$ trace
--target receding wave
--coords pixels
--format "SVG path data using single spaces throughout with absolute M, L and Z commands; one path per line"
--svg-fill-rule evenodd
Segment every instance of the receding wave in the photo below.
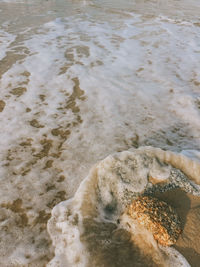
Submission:
M 131 151 L 126 151 L 114 154 L 109 156 L 94 166 L 91 170 L 89 174 L 81 184 L 74 197 L 68 201 L 62 202 L 54 207 L 51 218 L 48 223 L 48 231 L 52 239 L 55 250 L 55 256 L 47 266 L 105 266 L 103 267 L 117 266 L 190 266 L 187 259 L 179 252 L 181 247 L 188 245 L 181 240 L 184 234 L 186 239 L 192 238 L 185 233 L 187 226 L 187 218 L 186 213 L 181 212 L 182 208 L 179 202 L 185 199 L 192 203 L 194 197 L 199 204 L 200 189 L 199 185 L 200 169 L 200 165 L 198 161 L 192 160 L 181 154 L 177 154 L 167 151 L 150 147 L 145 147 Z M 165 247 L 158 244 L 154 239 L 150 232 L 142 230 L 134 226 L 130 229 L 126 226 L 130 223 L 125 211 L 127 206 L 139 195 L 145 195 L 156 196 L 170 202 L 177 209 L 182 221 L 183 232 L 175 247 Z

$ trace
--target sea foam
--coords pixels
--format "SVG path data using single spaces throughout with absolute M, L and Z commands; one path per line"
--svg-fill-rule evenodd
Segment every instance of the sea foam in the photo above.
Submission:
M 160 264 L 166 266 L 190 266 L 181 254 L 173 248 L 166 248 L 159 245 L 145 232 L 139 232 L 132 224 L 132 230 L 134 234 L 134 238 L 130 241 L 130 237 L 128 236 L 126 224 L 131 225 L 130 219 L 123 215 L 127 205 L 138 195 L 146 193 L 153 190 L 153 185 L 148 181 L 148 177 L 153 173 L 156 178 L 156 172 L 161 176 L 163 175 L 163 180 L 168 181 L 172 175 L 172 171 L 176 173 L 180 180 L 179 187 L 188 192 L 192 187 L 194 195 L 200 195 L 200 187 L 183 179 L 184 173 L 190 176 L 195 182 L 199 183 L 199 177 L 200 167 L 199 162 L 193 162 L 188 158 L 182 155 L 149 147 L 145 147 L 132 151 L 126 151 L 111 155 L 93 167 L 87 177 L 81 184 L 74 197 L 70 200 L 61 203 L 54 207 L 52 212 L 52 216 L 48 223 L 48 231 L 53 241 L 55 248 L 55 256 L 48 266 L 62 266 L 63 262 L 67 262 L 70 266 L 111 266 L 118 266 L 119 263 L 125 266 L 140 266 L 142 260 L 146 267 L 155 264 Z M 174 183 L 173 178 L 168 184 L 168 188 L 164 187 L 167 192 Z M 150 261 L 147 265 L 146 259 L 147 257 Z M 136 246 L 131 247 L 131 241 Z M 138 247 L 142 250 L 138 252 Z
M 1 202 L 0 217 L 0 261 L 2 266 L 40 266 L 45 264 L 53 257 L 54 249 L 46 229 L 46 225 L 53 207 L 60 202 L 73 197 L 81 182 L 88 174 L 90 168 L 97 162 L 114 153 L 145 145 L 149 145 L 172 151 L 195 150 L 200 149 L 199 88 L 200 77 L 199 68 L 200 57 L 199 48 L 199 38 L 200 34 L 198 4 L 194 1 L 159 1 L 159 6 L 157 1 L 78 1 L 8 0 L 0 2 L 1 15 L 0 72 L 1 103 L 0 144 L 1 148 L 0 185 Z M 159 165 L 155 162 L 156 169 L 151 173 L 162 178 L 168 176 L 168 167 L 158 173 Z M 145 183 L 142 177 L 140 188 L 137 182 L 135 190 L 141 190 Z M 109 200 L 111 196 L 105 190 L 105 199 Z M 79 230 L 76 234 L 77 241 L 79 237 Z

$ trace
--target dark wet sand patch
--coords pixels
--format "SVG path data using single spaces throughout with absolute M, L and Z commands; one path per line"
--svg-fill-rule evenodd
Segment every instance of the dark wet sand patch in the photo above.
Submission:
M 25 87 L 17 87 L 13 89 L 10 91 L 11 94 L 16 96 L 19 97 L 24 94 L 27 90 Z
M 8 209 L 15 213 L 18 213 L 19 215 L 19 216 L 16 221 L 16 223 L 18 227 L 22 227 L 22 228 L 28 225 L 28 218 L 25 210 L 22 206 L 23 202 L 22 203 L 22 199 L 19 199 L 19 198 L 15 200 L 11 203 L 3 203 L 2 202 L 1 207 L 4 208 Z
M 173 206 L 176 210 L 181 219 L 183 231 L 174 247 L 185 257 L 192 267 L 198 267 L 200 262 L 200 197 L 189 194 L 180 189 L 175 189 L 164 193 L 156 193 L 155 196 Z
M 32 127 L 39 128 L 44 128 L 44 125 L 42 125 L 35 119 L 34 119 L 29 122 Z
M 6 104 L 3 100 L 0 100 L 0 111 L 1 113 L 4 109 Z
M 151 252 L 147 251 L 142 251 L 131 239 L 131 233 L 123 229 L 118 229 L 116 224 L 110 223 L 98 222 L 89 218 L 84 220 L 84 232 L 81 237 L 81 241 L 86 245 L 90 254 L 90 261 L 88 266 L 120 267 L 122 266 L 131 267 L 135 266 L 136 267 L 154 267 L 158 266 L 154 261 L 151 256 Z M 160 266 L 164 265 L 159 265 Z

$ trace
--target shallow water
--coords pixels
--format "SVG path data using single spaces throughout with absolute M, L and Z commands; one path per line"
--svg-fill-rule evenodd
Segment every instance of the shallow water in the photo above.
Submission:
M 105 159 L 94 166 L 87 177 L 81 184 L 73 198 L 67 201 L 62 202 L 53 208 L 52 216 L 48 223 L 48 231 L 55 247 L 55 256 L 48 265 L 49 267 L 56 266 L 103 266 L 107 267 L 112 266 L 191 266 L 197 266 L 200 258 L 200 247 L 196 242 L 192 242 L 195 236 L 199 236 L 198 225 L 200 199 L 200 186 L 193 184 L 185 174 L 187 174 L 194 181 L 199 184 L 199 179 L 200 167 L 199 161 L 193 161 L 180 154 L 175 154 L 148 147 L 137 149 L 136 150 L 117 153 L 109 156 Z M 161 246 L 154 240 L 153 235 L 143 227 L 138 226 L 132 218 L 127 214 L 127 206 L 139 195 L 149 195 L 163 200 L 174 207 L 177 213 L 180 217 L 182 232 L 176 244 L 175 248 Z M 157 179 L 157 184 L 151 181 Z M 186 167 L 188 171 L 182 173 Z M 190 206 L 190 199 L 194 201 Z
M 69 1 L 58 0 L 56 1 L 6 0 L 0 2 L 0 108 L 1 172 L 0 251 L 2 266 L 43 266 L 53 257 L 54 251 L 46 227 L 52 208 L 61 201 L 73 196 L 81 182 L 87 175 L 91 166 L 108 155 L 113 153 L 138 147 L 144 145 L 150 145 L 173 151 L 192 150 L 186 153 L 192 155 L 200 149 L 200 74 L 199 70 L 200 60 L 200 5 L 198 1 Z

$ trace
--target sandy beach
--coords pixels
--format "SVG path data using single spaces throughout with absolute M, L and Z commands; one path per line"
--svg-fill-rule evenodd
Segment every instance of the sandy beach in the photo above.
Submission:
M 165 1 L 121 0 L 85 0 L 81 1 L 59 0 L 0 0 L 0 159 L 0 266 L 5 267 L 36 267 L 131 266 L 198 266 L 200 251 L 199 236 L 199 198 L 200 120 L 200 19 L 200 5 L 198 0 L 185 1 L 169 0 Z M 181 219 L 183 231 L 176 244 L 169 249 L 161 248 L 149 237 L 145 252 L 145 232 L 139 235 L 144 242 L 134 244 L 131 232 L 119 221 L 129 202 L 137 196 L 144 193 L 152 194 L 174 206 Z M 154 148 L 162 149 L 154 154 Z M 93 169 L 99 175 L 91 174 Z M 157 182 L 166 179 L 167 183 Z M 130 153 L 130 159 L 125 158 Z

